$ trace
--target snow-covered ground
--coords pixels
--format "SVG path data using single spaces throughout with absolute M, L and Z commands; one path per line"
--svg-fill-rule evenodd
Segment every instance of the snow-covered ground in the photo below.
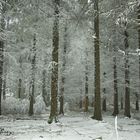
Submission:
M 76 114 L 70 115 L 66 115 L 62 117 L 59 117 L 59 123 L 55 123 L 49 124 L 47 123 L 48 117 L 48 115 L 36 116 L 30 118 L 26 116 L 22 117 L 15 117 L 11 116 L 7 117 L 3 116 L 0 117 L 0 140 L 101 140 L 99 139 L 106 140 L 117 140 L 115 130 L 115 121 L 114 123 L 115 118 L 111 116 L 104 116 L 104 120 L 100 122 L 95 120 L 93 120 L 89 117 L 92 115 L 87 115 L 75 113 Z M 122 117 L 118 117 L 118 132 L 119 136 L 118 140 L 140 140 L 140 121 L 135 119 L 130 119 Z

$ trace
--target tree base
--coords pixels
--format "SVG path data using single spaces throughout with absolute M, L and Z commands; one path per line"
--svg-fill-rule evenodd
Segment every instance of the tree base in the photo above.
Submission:
M 128 115 L 129 114 L 124 114 L 125 117 L 131 118 L 131 115 L 130 114 Z
M 102 118 L 98 118 L 94 116 L 90 117 L 95 120 L 102 121 L 103 119 Z
M 112 116 L 116 116 L 120 113 L 113 112 Z
M 51 124 L 54 120 L 55 123 L 59 122 L 56 116 L 52 117 L 49 117 L 48 122 L 48 124 Z

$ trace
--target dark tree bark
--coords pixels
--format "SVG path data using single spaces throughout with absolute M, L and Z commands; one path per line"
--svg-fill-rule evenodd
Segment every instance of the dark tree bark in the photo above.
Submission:
M 102 110 L 106 112 L 106 97 L 105 99 L 104 97 L 103 102 Z
M 135 94 L 136 98 L 136 110 L 139 111 L 139 97 L 137 93 Z
M 2 91 L 3 95 L 3 100 L 7 99 L 6 98 L 6 89 L 7 75 L 7 65 L 6 67 L 5 63 L 4 61 L 3 68 L 3 87 Z M 4 52 L 5 52 L 5 51 L 4 50 Z M 5 56 L 4 55 L 4 57 L 5 57 Z
M 2 80 L 3 74 L 3 53 L 4 43 L 1 39 L 0 41 L 0 116 L 1 114 L 1 100 L 2 90 L 2 86 L 3 78 Z
M 3 82 L 2 88 L 3 100 L 7 99 L 6 98 L 6 89 L 7 75 L 7 66 L 6 66 L 4 58 L 5 58 L 5 55 L 3 54 Z M 6 46 L 6 41 L 4 47 L 5 49 Z M 3 53 L 5 52 L 5 50 L 3 50 L 4 52 Z
M 129 37 L 127 30 L 125 26 L 124 36 L 125 36 L 124 42 L 125 48 L 125 109 L 124 114 L 125 116 L 130 118 L 131 117 L 130 112 L 130 87 L 129 72 L 129 64 L 128 51 L 129 47 L 128 40 L 128 35 Z M 127 24 L 126 22 L 125 24 Z
M 88 112 L 89 101 L 88 94 L 88 59 L 87 61 L 88 55 L 88 51 L 86 47 L 86 51 L 85 49 L 86 53 L 85 62 L 85 101 L 84 112 Z
M 3 65 L 4 61 L 3 63 L 4 57 L 4 45 L 5 43 L 4 42 L 3 35 L 2 35 L 4 31 L 5 27 L 5 15 L 6 7 L 6 3 L 1 3 L 1 14 L 0 29 L 0 34 L 1 32 L 0 41 L 0 116 L 2 114 L 1 109 L 1 102 L 2 92 L 3 78 Z
M 139 47 L 139 51 L 140 49 L 140 3 L 138 6 L 138 37 Z M 139 94 L 140 92 L 140 54 L 139 56 Z M 137 107 L 136 107 L 139 111 L 139 97 L 136 102 L 137 106 L 136 104 Z
M 34 34 L 33 42 L 32 55 L 33 55 L 31 63 L 31 73 L 32 71 L 31 78 L 31 86 L 30 99 L 29 112 L 29 116 L 32 116 L 34 113 L 33 104 L 34 106 L 34 99 L 35 85 L 35 77 L 36 63 L 36 34 Z
M 121 95 L 121 108 L 122 110 L 124 105 L 123 104 L 123 97 Z
M 116 56 L 113 57 L 114 69 L 114 107 L 113 116 L 115 116 L 119 114 L 118 100 L 118 93 L 117 80 L 117 60 Z
M 113 39 L 113 76 L 114 80 L 113 81 L 113 86 L 114 92 L 113 90 L 114 94 L 113 105 L 114 109 L 113 107 L 113 111 L 112 115 L 115 116 L 119 114 L 119 110 L 118 97 L 118 86 L 117 71 L 117 57 L 116 55 L 117 49 L 116 50 L 117 46 L 116 45 L 118 44 L 115 43 L 117 39 L 116 36 L 117 35 L 115 35 Z M 116 34 L 117 34 L 117 30 L 116 26 L 115 21 L 116 20 L 118 16 L 117 10 L 118 8 L 116 7 L 120 6 L 120 1 L 118 0 L 114 0 L 113 2 L 113 6 L 115 11 L 114 13 L 114 17 L 112 23 L 113 21 L 114 30 L 113 30 L 115 34 Z
M 20 55 L 19 62 L 20 68 L 19 75 L 18 88 L 18 98 L 21 98 L 22 88 L 22 59 Z
M 18 98 L 21 98 L 22 84 L 22 79 L 19 78 L 18 91 Z
M 94 19 L 94 28 L 95 32 L 94 45 L 95 50 L 93 51 L 95 51 L 94 55 L 96 56 L 94 56 L 95 62 L 95 101 L 94 106 L 95 104 L 94 109 L 94 116 L 91 118 L 98 120 L 102 120 L 101 105 L 101 99 L 100 84 L 100 47 L 99 42 L 100 44 L 99 39 L 99 15 L 98 0 L 95 0 L 94 3 L 95 16 Z
M 52 123 L 54 119 L 56 123 L 57 121 L 57 103 L 58 87 L 58 59 L 59 43 L 59 10 L 60 0 L 55 0 L 53 1 L 54 5 L 54 16 L 53 31 L 53 43 L 52 47 L 53 45 L 52 58 L 53 66 L 52 70 L 51 85 L 51 109 L 50 116 L 48 122 L 48 123 Z
M 66 67 L 65 69 L 66 65 L 66 57 L 68 42 L 68 24 L 67 26 L 68 22 L 67 24 L 68 21 L 66 21 L 64 33 L 64 45 L 63 52 L 62 56 L 63 54 L 62 67 L 62 72 L 61 83 L 60 96 L 59 101 L 60 99 L 60 107 L 59 114 L 63 114 L 64 116 L 64 94 L 65 88 L 64 90 L 65 80 L 65 73 L 64 75 L 65 71 Z
M 5 73 L 3 81 L 3 100 L 7 99 L 6 98 L 6 73 Z
M 107 108 L 106 110 L 106 88 L 103 88 L 103 92 L 104 96 L 103 97 L 102 110 L 106 112 Z M 106 79 L 106 73 L 104 71 L 104 75 L 103 73 L 104 76 L 105 81 Z
M 91 107 L 94 107 L 94 97 L 92 95 Z
M 87 81 L 88 83 L 88 78 L 86 77 L 85 90 L 85 101 L 84 112 L 88 112 L 89 101 L 88 94 L 88 85 Z

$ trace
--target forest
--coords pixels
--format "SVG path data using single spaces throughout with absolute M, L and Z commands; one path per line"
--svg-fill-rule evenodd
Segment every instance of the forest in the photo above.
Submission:
M 0 140 L 72 140 L 139 140 L 140 136 L 140 110 L 139 106 L 140 94 L 140 0 L 0 0 Z

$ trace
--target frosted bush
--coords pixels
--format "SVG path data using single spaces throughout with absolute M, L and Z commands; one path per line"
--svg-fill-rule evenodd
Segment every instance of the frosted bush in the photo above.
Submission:
M 29 100 L 25 99 L 23 99 L 22 102 L 21 111 L 25 114 L 28 112 L 29 108 Z
M 10 96 L 5 99 L 7 100 L 2 100 L 2 110 L 3 114 L 28 114 L 29 108 L 29 100 L 27 99 L 18 99 L 14 97 L 10 97 Z M 43 100 L 42 95 L 40 95 L 36 97 L 35 100 L 34 109 L 34 113 L 37 114 L 45 113 L 46 106 Z
M 2 110 L 3 114 L 27 114 L 28 112 L 29 105 L 29 101 L 26 99 L 20 100 L 22 99 L 18 99 L 14 97 L 7 97 L 6 100 L 2 100 Z
M 43 99 L 42 95 L 38 95 L 35 100 L 34 109 L 35 114 L 41 114 L 46 112 L 46 106 Z
M 18 99 L 14 97 L 10 97 L 10 96 L 5 99 L 7 100 L 2 100 L 2 110 L 3 114 L 28 114 L 29 108 L 29 100 L 27 99 Z M 34 109 L 34 113 L 37 114 L 47 113 L 46 112 L 47 109 L 43 99 L 42 95 L 38 95 L 35 99 Z M 69 104 L 66 102 L 64 105 L 64 112 L 68 112 L 69 110 Z M 48 110 L 50 110 L 50 107 L 48 107 Z

